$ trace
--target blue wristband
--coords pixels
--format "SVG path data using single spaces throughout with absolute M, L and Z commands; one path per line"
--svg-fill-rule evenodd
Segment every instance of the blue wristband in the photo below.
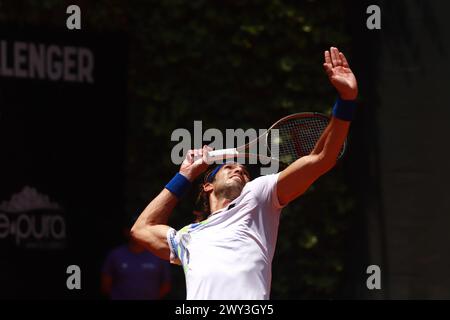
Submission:
M 341 120 L 348 121 L 352 121 L 354 117 L 354 115 L 356 108 L 356 104 L 355 100 L 342 100 L 342 99 L 338 97 L 332 111 L 332 115 L 337 118 Z
M 191 186 L 191 182 L 185 177 L 181 174 L 177 173 L 170 181 L 165 187 L 167 189 L 171 192 L 179 199 L 189 190 Z

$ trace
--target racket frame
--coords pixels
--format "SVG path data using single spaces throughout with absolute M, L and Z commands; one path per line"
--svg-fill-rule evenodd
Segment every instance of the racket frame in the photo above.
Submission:
M 277 161 L 285 164 L 290 165 L 281 161 L 277 158 L 260 154 L 256 154 L 245 152 L 250 149 L 250 146 L 257 142 L 261 139 L 265 139 L 266 146 L 270 154 L 271 153 L 270 144 L 268 140 L 269 132 L 275 128 L 281 123 L 289 120 L 295 118 L 307 118 L 316 117 L 324 119 L 331 120 L 331 117 L 319 112 L 302 112 L 298 113 L 291 114 L 280 119 L 271 125 L 265 132 L 255 139 L 244 145 L 236 148 L 229 148 L 225 149 L 215 150 L 208 152 L 207 159 L 208 163 L 214 162 L 218 160 L 224 160 L 238 158 L 262 158 L 266 160 L 273 161 Z M 341 151 L 338 157 L 339 160 L 345 152 L 347 144 L 347 138 L 342 145 Z

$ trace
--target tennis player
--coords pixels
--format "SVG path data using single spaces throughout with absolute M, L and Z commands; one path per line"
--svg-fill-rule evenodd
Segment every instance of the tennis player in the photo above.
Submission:
M 200 197 L 204 200 L 205 219 L 187 226 L 177 231 L 167 225 L 168 218 L 182 196 L 189 188 L 193 181 L 208 169 L 205 156 L 211 149 L 206 146 L 201 149 L 189 151 L 177 174 L 143 211 L 131 230 L 132 236 L 157 256 L 183 266 L 186 279 L 187 299 L 269 299 L 271 286 L 271 266 L 276 244 L 280 214 L 284 206 L 304 193 L 313 182 L 333 167 L 347 135 L 356 106 L 355 102 L 358 92 L 356 79 L 344 55 L 336 47 L 331 47 L 329 51 L 325 51 L 325 60 L 323 66 L 332 85 L 337 89 L 339 96 L 333 109 L 331 120 L 311 154 L 298 159 L 280 173 L 263 176 L 252 180 L 244 166 L 237 163 L 227 163 L 218 166 L 208 172 L 203 181 Z

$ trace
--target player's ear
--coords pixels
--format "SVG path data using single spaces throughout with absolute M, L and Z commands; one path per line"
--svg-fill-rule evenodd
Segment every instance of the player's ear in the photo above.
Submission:
M 203 191 L 206 192 L 211 192 L 213 189 L 214 188 L 212 183 L 207 182 L 207 184 L 206 182 L 203 186 Z

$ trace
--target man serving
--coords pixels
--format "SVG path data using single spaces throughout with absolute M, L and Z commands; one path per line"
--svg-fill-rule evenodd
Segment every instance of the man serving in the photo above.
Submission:
M 169 216 L 180 199 L 195 179 L 207 170 L 206 155 L 211 149 L 206 146 L 201 149 L 189 151 L 177 174 L 143 211 L 132 228 L 131 233 L 134 238 L 157 256 L 183 266 L 186 279 L 187 299 L 270 299 L 271 267 L 276 244 L 280 214 L 284 206 L 304 193 L 313 182 L 333 167 L 347 135 L 355 109 L 355 100 L 358 94 L 357 81 L 345 57 L 337 48 L 331 47 L 329 51 L 325 51 L 323 66 L 331 83 L 337 89 L 339 96 L 333 109 L 330 122 L 310 154 L 298 159 L 280 173 L 268 175 L 251 180 L 245 166 L 237 163 L 225 163 L 214 168 L 205 175 L 201 190 L 200 198 L 204 200 L 204 220 L 189 225 L 177 231 L 167 225 Z

